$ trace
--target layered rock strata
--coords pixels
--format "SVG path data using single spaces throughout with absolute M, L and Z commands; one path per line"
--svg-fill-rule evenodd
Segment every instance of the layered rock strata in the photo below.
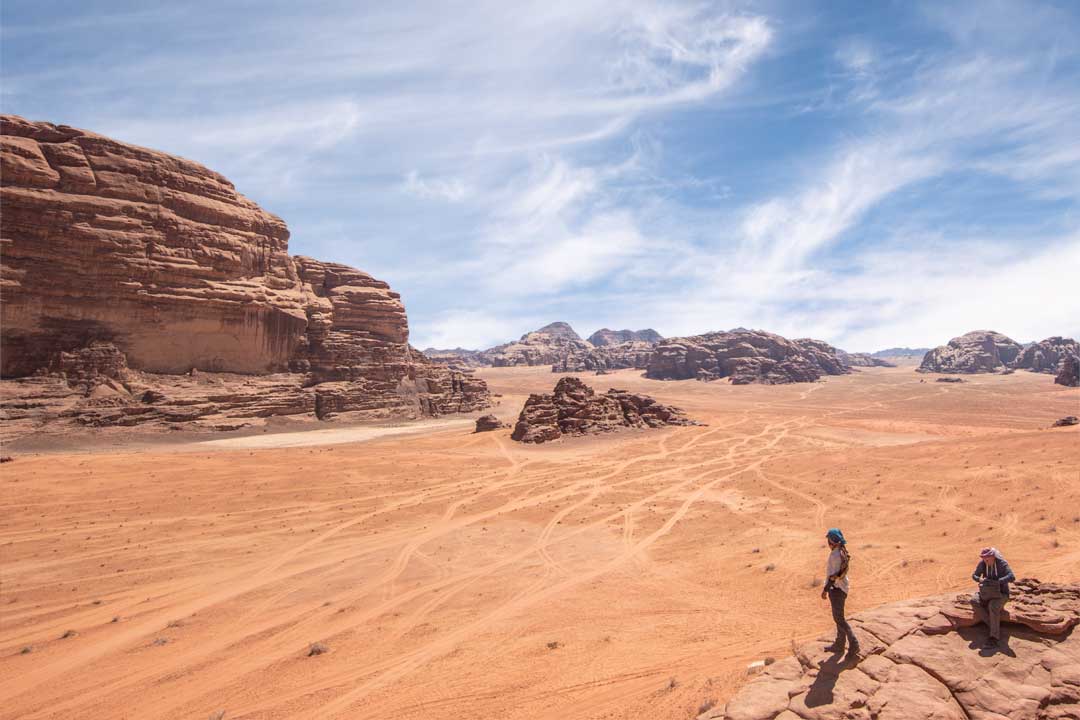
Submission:
M 863 657 L 855 663 L 825 652 L 826 638 L 799 646 L 794 656 L 771 664 L 724 706 L 700 714 L 699 720 L 834 720 L 860 718 L 886 720 L 968 720 L 977 719 L 1048 720 L 1080 717 L 1080 637 L 1073 629 L 1080 620 L 1080 586 L 1045 583 L 1030 579 L 1017 582 L 1003 615 L 1004 647 L 996 653 L 977 649 L 987 633 L 976 618 L 968 595 L 948 595 L 895 603 L 848 618 L 862 646 Z
M 790 340 L 770 332 L 740 329 L 681 338 L 669 338 L 658 344 L 647 366 L 647 377 L 657 379 L 689 379 L 710 380 L 729 379 L 734 384 L 780 384 L 796 382 L 813 382 L 825 375 L 839 375 L 852 372 L 839 355 L 840 351 L 824 342 L 810 339 Z
M 669 425 L 696 425 L 677 408 L 665 405 L 648 396 L 630 393 L 624 390 L 610 389 L 605 393 L 598 394 L 578 378 L 566 377 L 559 380 L 552 394 L 532 394 L 525 403 L 512 434 L 512 439 L 528 443 L 541 443 L 558 439 L 566 435 L 580 435 L 607 432 L 624 428 L 657 428 Z
M 947 345 L 940 346 L 926 353 L 917 372 L 964 373 L 970 374 L 999 372 L 1012 366 L 1024 350 L 1023 346 L 1005 335 L 993 331 L 979 330 L 951 339 Z
M 90 357 L 103 352 L 146 379 L 134 379 L 167 397 L 186 382 L 169 380 L 194 368 L 215 373 L 238 391 L 233 400 L 193 402 L 236 413 L 313 413 L 323 418 L 349 413 L 372 417 L 424 415 L 487 405 L 487 391 L 481 380 L 432 364 L 408 345 L 408 323 L 400 298 L 387 284 L 351 267 L 289 255 L 286 223 L 241 195 L 226 178 L 193 162 L 69 127 L 0 115 L 0 164 L 3 211 L 0 224 L 3 378 L 34 378 L 4 393 L 8 413 L 50 415 L 31 398 L 38 392 L 52 404 L 68 387 L 77 397 L 84 389 L 64 367 L 64 353 Z M 88 374 L 121 384 L 116 370 L 79 361 Z M 136 401 L 122 419 L 154 416 Z M 273 389 L 254 391 L 247 401 L 241 386 L 262 386 L 268 381 Z M 23 408 L 11 407 L 12 396 L 24 397 Z M 124 404 L 120 388 L 113 403 Z M 74 411 L 84 400 L 72 399 Z

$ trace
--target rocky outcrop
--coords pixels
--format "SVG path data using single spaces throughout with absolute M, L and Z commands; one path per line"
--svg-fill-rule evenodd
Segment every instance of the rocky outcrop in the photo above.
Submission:
M 790 340 L 770 332 L 739 329 L 682 338 L 669 338 L 658 344 L 647 368 L 647 377 L 658 379 L 691 379 L 708 380 L 729 379 L 734 384 L 778 384 L 815 381 L 824 375 L 837 375 L 849 373 L 851 368 L 843 362 L 837 349 L 824 342 L 810 339 Z
M 524 334 L 519 341 L 503 344 L 481 352 L 479 356 L 480 363 L 497 367 L 520 366 L 551 365 L 559 362 L 568 355 L 587 352 L 592 349 L 592 345 L 584 340 L 565 322 L 555 322 L 537 330 Z
M 1008 368 L 1016 361 L 1023 349 L 1020 344 L 1008 337 L 994 331 L 979 330 L 951 339 L 947 345 L 937 347 L 925 355 L 917 372 L 968 373 L 987 373 L 998 372 Z
M 976 645 L 985 635 L 974 614 L 969 595 L 949 595 L 896 603 L 855 615 L 849 619 L 861 643 L 864 656 L 856 663 L 824 651 L 825 639 L 799 646 L 794 656 L 771 664 L 723 707 L 704 712 L 698 720 L 831 720 L 845 718 L 924 720 L 1022 719 L 1048 720 L 1080 717 L 1080 635 L 1071 631 L 1080 619 L 1080 586 L 1022 580 L 1014 584 L 1012 598 L 1003 613 L 1005 645 L 999 652 L 977 650 Z
M 598 371 L 607 371 L 619 369 L 635 368 L 642 369 L 646 368 L 656 345 L 646 342 L 632 341 L 624 343 L 599 347 L 571 352 L 552 365 L 552 371 L 556 373 L 564 373 Z
M 837 351 L 842 362 L 849 367 L 896 367 L 896 364 L 883 358 L 877 357 L 867 353 L 849 353 L 842 351 Z
M 1055 374 L 1059 371 L 1062 361 L 1069 356 L 1080 356 L 1080 343 L 1073 339 L 1056 336 L 1026 346 L 1011 366 L 1017 369 L 1025 369 L 1036 372 Z
M 640 342 L 653 344 L 663 340 L 662 336 L 651 328 L 635 331 L 626 329 L 622 330 L 612 330 L 604 328 L 595 332 L 588 338 L 588 342 L 597 347 L 616 345 L 633 342 Z
M 427 348 L 422 351 L 425 356 L 433 362 L 459 367 L 476 368 L 484 365 L 480 358 L 481 351 L 464 349 L 460 348 L 447 349 Z
M 1067 387 L 1080 387 L 1080 355 L 1068 355 L 1062 360 L 1059 371 L 1055 379 L 1055 383 L 1063 385 Z
M 475 433 L 486 432 L 498 430 L 509 426 L 502 422 L 494 415 L 488 414 L 477 419 L 475 425 Z
M 605 432 L 626 428 L 655 428 L 671 425 L 696 425 L 678 409 L 660 403 L 650 397 L 614 389 L 599 395 L 577 378 L 566 377 L 559 380 L 552 394 L 532 394 L 525 403 L 512 434 L 512 439 L 528 443 L 540 443 L 558 439 L 565 435 L 581 435 Z
M 89 367 L 83 374 L 121 384 L 115 367 L 97 366 L 123 361 L 131 371 L 143 374 L 146 386 L 180 386 L 168 379 L 196 368 L 218 374 L 223 381 L 234 376 L 276 377 L 269 401 L 235 400 L 249 412 L 313 412 L 322 418 L 349 413 L 372 417 L 434 414 L 487 404 L 487 392 L 482 382 L 431 364 L 408 345 L 408 323 L 400 298 L 387 284 L 351 267 L 289 255 L 286 223 L 238 193 L 226 178 L 192 162 L 73 128 L 0 115 L 0 169 L 4 177 L 0 229 L 3 355 L 0 370 L 4 378 L 38 378 L 4 396 L 33 394 L 35 387 L 54 401 L 64 388 L 40 376 L 51 373 L 77 395 L 84 384 L 64 364 Z M 123 413 L 125 419 L 153 415 L 137 404 Z M 246 382 L 261 387 L 266 380 L 236 380 L 237 398 Z M 194 405 L 232 405 L 211 400 Z

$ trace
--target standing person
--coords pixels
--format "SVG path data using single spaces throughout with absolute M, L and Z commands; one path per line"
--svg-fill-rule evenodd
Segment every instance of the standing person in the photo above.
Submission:
M 983 647 L 989 649 L 997 648 L 1000 638 L 1000 620 L 1001 610 L 1009 598 L 1009 583 L 1015 580 L 1015 576 L 1008 563 L 995 547 L 985 547 L 980 552 L 980 560 L 972 576 L 973 580 L 979 583 L 979 589 L 971 601 L 976 617 L 986 623 L 990 628 L 989 636 Z
M 860 650 L 859 642 L 845 617 L 845 605 L 849 590 L 848 574 L 850 555 L 846 547 L 846 541 L 841 531 L 837 528 L 831 528 L 825 536 L 831 551 L 827 561 L 826 570 L 827 579 L 821 595 L 822 599 L 828 597 L 831 605 L 832 615 L 837 627 L 837 637 L 833 644 L 824 649 L 838 654 L 843 652 L 848 640 L 850 640 L 849 657 L 856 657 Z

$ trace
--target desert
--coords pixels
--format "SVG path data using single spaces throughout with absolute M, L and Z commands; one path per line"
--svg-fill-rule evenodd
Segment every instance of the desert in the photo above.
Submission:
M 1075 427 L 1049 428 L 1057 417 L 1076 413 L 1078 395 L 1036 373 L 976 376 L 959 386 L 925 383 L 909 368 L 869 368 L 816 383 L 775 386 L 648 380 L 632 369 L 596 379 L 679 406 L 704 425 L 618 432 L 534 446 L 511 442 L 509 428 L 475 435 L 468 424 L 351 442 L 218 447 L 196 434 L 188 444 L 20 454 L 4 466 L 1 718 L 208 717 L 223 709 L 229 718 L 344 717 L 694 717 L 703 706 L 721 706 L 746 682 L 746 665 L 766 657 L 779 659 L 829 628 L 828 610 L 817 596 L 823 530 L 841 524 L 852 541 L 854 612 L 909 598 L 968 590 L 977 547 L 992 542 L 1003 548 L 1019 574 L 1047 581 L 1072 582 L 1080 557 L 1080 438 Z M 479 374 L 501 398 L 495 415 L 510 424 L 530 392 L 551 391 L 549 368 L 483 368 Z M 254 441 L 305 436 L 301 433 L 256 435 Z M 309 658 L 314 642 L 329 650 Z
M 0 2 L 0 720 L 1080 720 L 1080 132 L 1080 4 L 1049 0 L 894 2 L 695 0 L 242 3 L 211 0 L 59 3 Z

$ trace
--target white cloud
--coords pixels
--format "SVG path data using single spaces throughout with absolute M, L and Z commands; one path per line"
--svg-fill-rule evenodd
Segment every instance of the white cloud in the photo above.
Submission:
M 461 202 L 469 196 L 470 190 L 460 178 L 437 178 L 427 179 L 421 178 L 417 171 L 410 171 L 406 176 L 401 186 L 403 192 L 424 199 L 437 199 L 453 203 Z

